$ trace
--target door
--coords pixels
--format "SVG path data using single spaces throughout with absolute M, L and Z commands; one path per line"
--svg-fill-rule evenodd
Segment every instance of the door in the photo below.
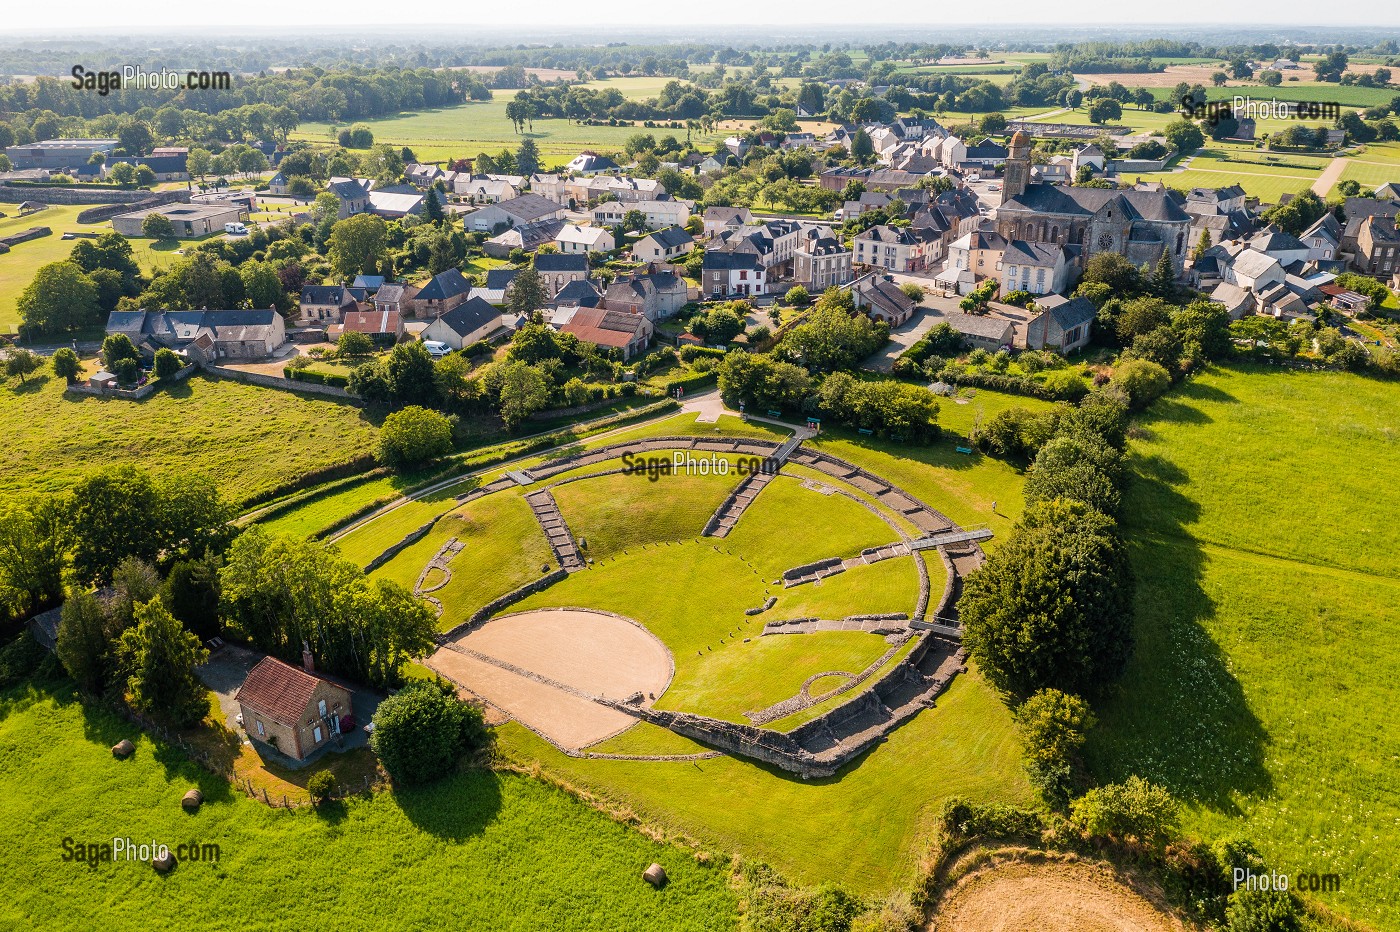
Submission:
M 318 725 L 313 728 L 313 737 L 314 743 L 318 744 L 322 742 L 323 736 L 322 726 Z

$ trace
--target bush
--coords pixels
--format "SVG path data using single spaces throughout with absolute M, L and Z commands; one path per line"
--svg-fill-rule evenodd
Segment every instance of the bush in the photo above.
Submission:
M 382 702 L 374 715 L 370 746 L 395 782 L 406 784 L 425 783 L 447 775 L 467 751 L 484 746 L 488 737 L 480 709 L 459 700 L 452 686 L 440 680 L 420 681 L 413 682 Z
M 1299 898 L 1291 891 L 1251 890 L 1240 888 L 1231 895 L 1226 911 L 1226 929 L 1230 932 L 1300 932 L 1303 928 Z
M 181 359 L 176 353 L 167 348 L 161 348 L 155 353 L 153 371 L 157 379 L 168 379 L 174 376 L 182 367 Z
M 971 804 L 957 796 L 946 800 L 938 818 L 938 833 L 948 838 L 966 840 L 984 837 L 999 838 L 1038 837 L 1042 829 L 1042 819 L 1035 811 L 999 804 L 983 805 Z
M 322 770 L 313 774 L 308 780 L 307 789 L 311 796 L 318 802 L 325 802 L 334 794 L 336 787 L 336 781 L 332 773 L 327 770 Z
M 449 418 L 439 412 L 411 405 L 386 417 L 381 428 L 376 456 L 382 464 L 401 469 L 421 464 L 451 451 L 453 443 L 453 426 Z
M 63 378 L 69 382 L 75 381 L 81 370 L 81 365 L 78 357 L 74 350 L 68 347 L 63 347 L 54 352 L 52 359 L 52 365 L 55 376 Z
M 1081 767 L 1079 752 L 1096 721 L 1087 704 L 1081 698 L 1048 688 L 1035 693 L 1014 712 L 1015 720 L 1025 748 L 1026 766 L 1031 782 L 1053 808 L 1060 809 L 1066 806 L 1079 779 Z
M 1137 409 L 1142 409 L 1166 392 L 1172 383 L 1168 371 L 1157 363 L 1144 359 L 1130 359 L 1121 363 L 1115 368 L 1110 384 L 1122 389 L 1127 395 L 1132 406 Z
M 1030 504 L 1058 499 L 1080 502 L 1106 515 L 1116 516 L 1120 502 L 1121 467 L 1119 454 L 1096 434 L 1079 431 L 1061 435 L 1049 440 L 1037 454 L 1024 487 L 1025 501 Z
M 1133 839 L 1155 847 L 1164 844 L 1177 830 L 1179 819 L 1179 805 L 1167 790 L 1135 775 L 1122 784 L 1111 784 L 1090 790 L 1071 805 L 1071 821 L 1087 835 L 1113 838 L 1123 840 Z

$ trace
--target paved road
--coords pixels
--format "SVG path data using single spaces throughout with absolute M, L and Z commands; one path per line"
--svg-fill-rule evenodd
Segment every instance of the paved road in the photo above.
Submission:
M 1351 160 L 1346 158 L 1334 158 L 1327 166 L 1312 185 L 1312 191 L 1320 197 L 1326 197 L 1335 183 L 1339 180 Z
M 958 298 L 946 298 L 939 295 L 926 295 L 922 306 L 906 323 L 891 331 L 890 340 L 883 349 L 865 360 L 863 367 L 879 372 L 890 372 L 896 359 L 942 320 L 947 314 L 959 311 Z M 919 281 L 911 276 L 896 275 L 896 279 Z M 919 284 L 928 284 L 925 280 Z

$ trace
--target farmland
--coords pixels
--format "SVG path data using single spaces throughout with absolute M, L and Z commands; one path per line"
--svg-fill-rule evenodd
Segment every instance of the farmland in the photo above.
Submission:
M 53 235 L 16 245 L 7 253 L 0 255 L 0 331 L 14 332 L 20 321 L 16 306 L 17 300 L 42 265 L 68 258 L 76 241 L 62 239 L 63 232 L 70 230 L 101 230 L 109 225 L 78 226 L 75 216 L 86 208 L 79 206 L 55 206 L 20 218 L 14 204 L 2 204 L 0 209 L 10 216 L 0 219 L 0 236 L 14 235 L 39 225 L 52 228 Z
M 1102 779 L 1120 778 L 1131 771 L 1164 783 L 1190 802 L 1187 829 L 1212 837 L 1241 833 L 1258 842 L 1270 863 L 1287 872 L 1338 872 L 1344 879 L 1342 891 L 1322 898 L 1357 917 L 1387 928 L 1400 921 L 1400 887 L 1390 866 L 1400 854 L 1400 812 L 1392 788 L 1400 744 L 1377 711 L 1396 706 L 1400 679 L 1400 515 L 1394 497 L 1376 492 L 1400 481 L 1394 385 L 1339 373 L 1317 374 L 1232 367 L 1202 375 L 1149 411 L 1131 451 L 1136 480 L 1125 498 L 1125 524 L 1138 574 L 1138 647 L 1119 694 L 1101 710 L 1101 727 L 1090 740 L 1091 760 Z

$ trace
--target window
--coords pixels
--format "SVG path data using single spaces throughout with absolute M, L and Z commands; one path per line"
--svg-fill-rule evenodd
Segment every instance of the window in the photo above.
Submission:
M 313 742 L 319 744 L 323 739 L 323 732 L 321 726 L 318 725 L 313 728 Z
M 318 701 L 318 715 L 323 718 L 327 716 L 327 702 L 323 699 Z
M 256 726 L 258 735 L 261 737 L 265 735 L 265 731 L 264 724 L 260 720 L 256 720 Z

